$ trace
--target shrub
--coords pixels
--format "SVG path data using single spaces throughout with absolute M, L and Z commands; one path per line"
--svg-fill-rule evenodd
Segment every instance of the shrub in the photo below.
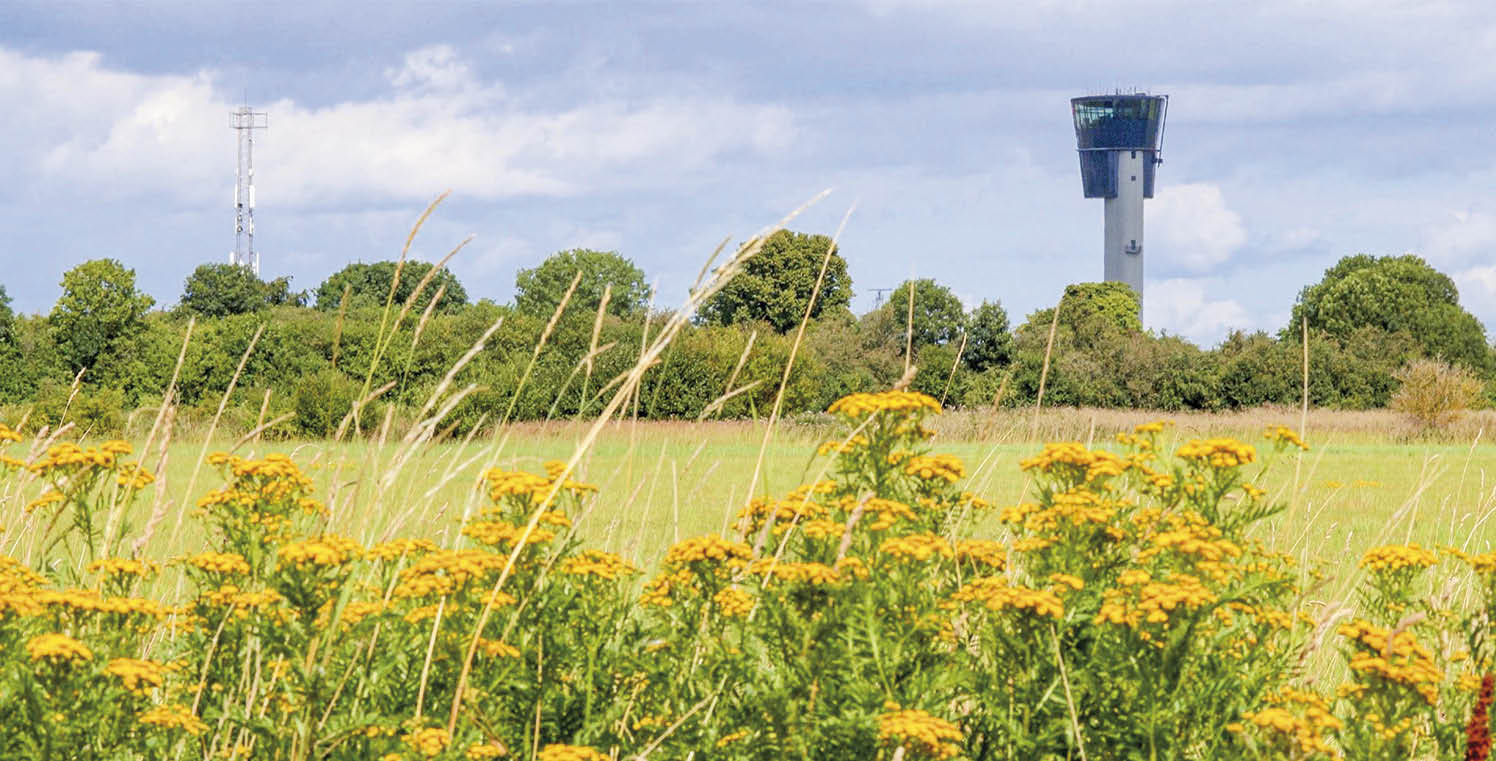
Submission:
M 1440 430 L 1454 422 L 1480 398 L 1484 386 L 1469 370 L 1438 360 L 1422 358 L 1410 361 L 1392 376 L 1401 384 L 1391 398 L 1391 408 L 1406 414 L 1424 431 Z

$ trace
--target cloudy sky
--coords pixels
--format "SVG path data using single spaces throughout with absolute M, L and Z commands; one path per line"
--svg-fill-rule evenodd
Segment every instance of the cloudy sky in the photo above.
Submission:
M 263 276 L 293 275 L 295 287 L 310 288 L 350 261 L 393 258 L 423 206 L 444 189 L 453 193 L 415 244 L 416 255 L 434 260 L 470 233 L 477 237 L 452 266 L 474 297 L 511 298 L 515 272 L 567 247 L 616 249 L 658 282 L 661 302 L 673 305 L 718 241 L 743 239 L 827 187 L 834 192 L 791 226 L 828 234 L 855 204 L 843 241 L 860 310 L 872 307 L 876 290 L 916 275 L 946 283 L 969 305 L 997 299 L 1016 320 L 1056 299 L 1066 282 L 1101 279 L 1102 203 L 1081 197 L 1068 97 L 1135 87 L 1172 96 L 1157 198 L 1147 203 L 1147 326 L 1211 345 L 1233 329 L 1279 329 L 1298 291 L 1342 255 L 1419 253 L 1457 280 L 1464 304 L 1494 329 L 1496 325 L 1496 14 L 1487 3 L 1432 0 L 1195 0 L 968 2 L 385 3 L 9 0 L 0 9 L 0 279 L 20 311 L 49 311 L 65 268 L 97 256 L 122 259 L 163 306 L 176 303 L 183 279 L 198 263 L 224 260 L 233 243 L 232 192 L 235 157 L 229 111 L 244 100 L 268 112 L 270 129 L 257 143 L 258 237 Z

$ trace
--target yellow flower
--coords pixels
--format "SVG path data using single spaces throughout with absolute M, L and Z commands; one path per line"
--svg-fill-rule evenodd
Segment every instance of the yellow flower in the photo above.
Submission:
M 93 573 L 103 577 L 120 576 L 131 576 L 144 577 L 155 574 L 160 569 L 155 563 L 135 559 L 123 558 L 105 558 L 91 562 L 86 568 L 89 573 Z
M 487 759 L 492 759 L 507 755 L 507 751 L 503 746 L 496 744 L 474 744 L 469 746 L 465 752 L 465 757 L 471 761 L 481 761 Z
M 138 719 L 140 723 L 168 729 L 180 729 L 197 736 L 207 730 L 207 725 L 195 716 L 189 708 L 176 704 L 156 706 L 141 714 Z
M 1417 544 L 1408 545 L 1386 545 L 1371 549 L 1361 558 L 1360 567 L 1375 571 L 1390 571 L 1394 572 L 1409 568 L 1421 569 L 1430 567 L 1437 563 L 1437 555 L 1434 551 L 1423 548 Z
M 1179 458 L 1205 463 L 1216 469 L 1233 468 L 1252 463 L 1256 461 L 1256 451 L 1254 447 L 1230 438 L 1213 438 L 1205 440 L 1191 440 L 1177 449 L 1176 454 Z
M 943 480 L 954 483 L 965 476 L 965 468 L 960 459 L 953 455 L 944 454 L 913 456 L 904 465 L 904 472 L 924 480 Z
M 889 745 L 903 746 L 915 758 L 947 759 L 959 755 L 961 748 L 959 744 L 964 738 L 959 728 L 953 723 L 919 710 L 894 710 L 879 717 L 879 738 Z
M 886 540 L 880 546 L 880 552 L 907 561 L 925 562 L 936 556 L 948 559 L 954 557 L 955 552 L 950 543 L 942 537 L 926 532 Z
M 745 543 L 728 540 L 716 535 L 704 535 L 677 543 L 668 550 L 664 562 L 666 567 L 677 567 L 694 564 L 721 564 L 733 569 L 740 568 L 747 563 L 752 554 L 752 549 Z
M 726 587 L 717 593 L 713 599 L 719 611 L 724 617 L 733 618 L 741 618 L 745 616 L 752 610 L 754 602 L 750 594 L 735 587 Z
M 1054 592 L 1009 585 L 1002 576 L 972 578 L 952 594 L 952 602 L 977 602 L 994 611 L 1009 609 L 1031 612 L 1039 617 L 1048 616 L 1058 620 L 1064 616 L 1063 602 Z
M 832 404 L 828 409 L 829 413 L 855 419 L 882 412 L 915 413 L 926 411 L 941 412 L 940 404 L 933 397 L 917 392 L 892 390 L 878 393 L 856 393 L 843 397 Z
M 1270 426 L 1265 429 L 1264 437 L 1280 446 L 1294 446 L 1306 451 L 1311 447 L 1292 429 L 1281 425 L 1277 426 Z
M 591 576 L 602 580 L 613 581 L 626 576 L 638 573 L 638 569 L 634 567 L 618 555 L 600 550 L 593 549 L 582 552 L 561 562 L 560 569 L 563 574 L 584 577 Z
M 327 534 L 322 536 L 285 545 L 278 550 L 277 555 L 281 562 L 302 569 L 312 566 L 335 567 L 340 566 L 357 557 L 362 550 L 357 543 L 348 538 L 333 534 Z
M 609 761 L 609 757 L 590 747 L 570 745 L 551 744 L 544 747 L 536 756 L 536 761 Z
M 179 558 L 178 562 L 207 572 L 228 575 L 247 575 L 251 569 L 243 556 L 235 553 L 204 552 Z
M 26 645 L 26 650 L 31 659 L 35 661 L 47 660 L 53 663 L 60 663 L 68 661 L 92 661 L 93 654 L 85 645 L 69 636 L 58 633 L 48 633 L 31 638 Z
M 408 745 L 419 754 L 425 757 L 433 757 L 442 753 L 450 742 L 450 737 L 444 728 L 428 727 L 411 732 L 403 738 L 403 742 Z
M 165 665 L 154 661 L 125 658 L 115 658 L 105 668 L 105 672 L 119 677 L 127 690 L 139 694 L 145 694 L 149 688 L 160 687 L 164 684 Z

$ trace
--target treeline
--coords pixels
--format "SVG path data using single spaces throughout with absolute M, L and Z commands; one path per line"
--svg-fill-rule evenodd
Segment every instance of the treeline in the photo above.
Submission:
M 263 282 L 242 267 L 203 264 L 187 280 L 178 306 L 163 311 L 134 286 L 134 272 L 112 259 L 87 262 L 64 274 L 60 299 L 48 315 L 13 316 L 0 289 L 0 403 L 8 419 L 28 415 L 34 425 L 70 422 L 101 432 L 121 429 L 134 409 L 157 404 L 174 379 L 180 416 L 212 419 L 232 382 L 222 426 L 239 432 L 281 417 L 275 433 L 321 437 L 335 431 L 363 397 L 358 428 L 375 429 L 387 414 L 402 422 L 419 414 L 449 370 L 492 329 L 493 333 L 453 382 L 473 388 L 442 422 L 458 432 L 504 420 L 558 419 L 596 414 L 664 317 L 651 313 L 645 274 L 619 254 L 574 249 L 517 274 L 514 303 L 472 302 L 451 272 L 422 262 L 351 264 L 309 292 L 293 292 L 286 278 Z M 785 391 L 786 412 L 819 411 L 846 393 L 887 388 L 914 366 L 912 386 L 956 407 L 1032 405 L 1043 383 L 1044 404 L 1212 410 L 1300 401 L 1304 335 L 1309 339 L 1309 398 L 1317 407 L 1384 407 L 1397 386 L 1394 373 L 1413 358 L 1432 357 L 1465 367 L 1490 385 L 1496 364 L 1480 323 L 1460 306 L 1453 282 L 1416 257 L 1347 257 L 1302 291 L 1289 324 L 1279 335 L 1235 333 L 1209 351 L 1178 337 L 1143 331 L 1134 294 L 1120 283 L 1085 283 L 1068 287 L 1056 307 L 1039 310 L 1015 327 L 996 301 L 966 308 L 950 289 L 928 279 L 902 283 L 879 308 L 857 317 L 848 309 L 853 289 L 844 258 L 831 255 L 815 304 L 809 303 L 830 239 L 785 231 L 773 235 L 746 269 L 713 298 L 648 374 L 631 410 L 646 418 L 744 417 L 765 413 L 773 404 L 801 319 L 811 315 Z

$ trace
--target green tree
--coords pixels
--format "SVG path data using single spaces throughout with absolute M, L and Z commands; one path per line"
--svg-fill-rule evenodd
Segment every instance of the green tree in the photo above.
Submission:
M 8 343 L 13 340 L 14 328 L 14 314 L 10 306 L 11 301 L 3 285 L 0 285 L 0 343 Z
M 579 270 L 583 274 L 568 304 L 568 311 L 595 313 L 601 301 L 605 288 L 612 286 L 607 311 L 615 316 L 624 317 L 640 313 L 647 305 L 649 292 L 644 273 L 630 260 L 614 252 L 604 252 L 585 249 L 574 249 L 556 253 L 534 268 L 517 272 L 515 304 L 519 312 L 545 317 L 552 315 Z
M 1484 330 L 1479 321 L 1459 305 L 1457 288 L 1452 280 L 1415 255 L 1378 257 L 1362 254 L 1346 257 L 1326 271 L 1322 281 L 1304 288 L 1280 337 L 1298 342 L 1305 320 L 1310 330 L 1320 330 L 1342 340 L 1361 327 L 1375 327 L 1391 333 L 1405 333 L 1413 337 L 1426 355 L 1478 369 L 1488 369 L 1491 361 Z
M 836 250 L 832 251 L 820 292 L 813 305 L 809 302 L 832 240 L 826 236 L 780 230 L 768 237 L 760 251 L 745 263 L 744 270 L 733 278 L 703 306 L 701 320 L 710 324 L 726 325 L 750 321 L 764 321 L 781 334 L 795 328 L 805 316 L 809 304 L 811 319 L 848 308 L 852 294 L 846 262 Z
M 1008 317 L 1000 303 L 984 301 L 977 308 L 973 309 L 967 319 L 967 339 L 963 360 L 967 367 L 978 373 L 992 367 L 1006 365 L 1012 360 L 1015 348 L 1013 336 L 1010 330 Z
M 221 317 L 258 311 L 268 306 L 268 286 L 247 267 L 224 263 L 201 264 L 186 278 L 179 306 L 184 311 L 211 317 Z
M 916 351 L 925 346 L 940 345 L 957 341 L 966 327 L 966 312 L 960 300 L 951 290 L 932 279 L 925 278 L 901 283 L 891 293 L 885 304 L 864 318 L 865 327 L 878 343 L 898 345 L 901 354 L 907 338 Z M 913 294 L 913 307 L 912 320 L 909 312 L 911 287 Z M 912 324 L 912 338 L 908 333 Z
M 350 264 L 325 280 L 316 290 L 316 308 L 322 310 L 337 310 L 347 289 L 349 308 L 382 308 L 390 297 L 391 289 L 394 283 L 394 303 L 397 309 L 403 305 L 435 265 L 408 259 L 401 268 L 396 261 Z M 440 293 L 435 310 L 440 313 L 453 313 L 467 304 L 467 293 L 455 276 L 444 267 L 426 285 L 412 309 L 423 310 Z M 394 279 L 399 268 L 398 284 Z
M 144 324 L 144 316 L 154 303 L 153 298 L 135 289 L 135 272 L 114 259 L 96 259 L 81 264 L 65 273 L 61 282 L 63 292 L 48 319 L 59 353 L 71 371 L 94 366 L 106 352 L 140 332 Z

